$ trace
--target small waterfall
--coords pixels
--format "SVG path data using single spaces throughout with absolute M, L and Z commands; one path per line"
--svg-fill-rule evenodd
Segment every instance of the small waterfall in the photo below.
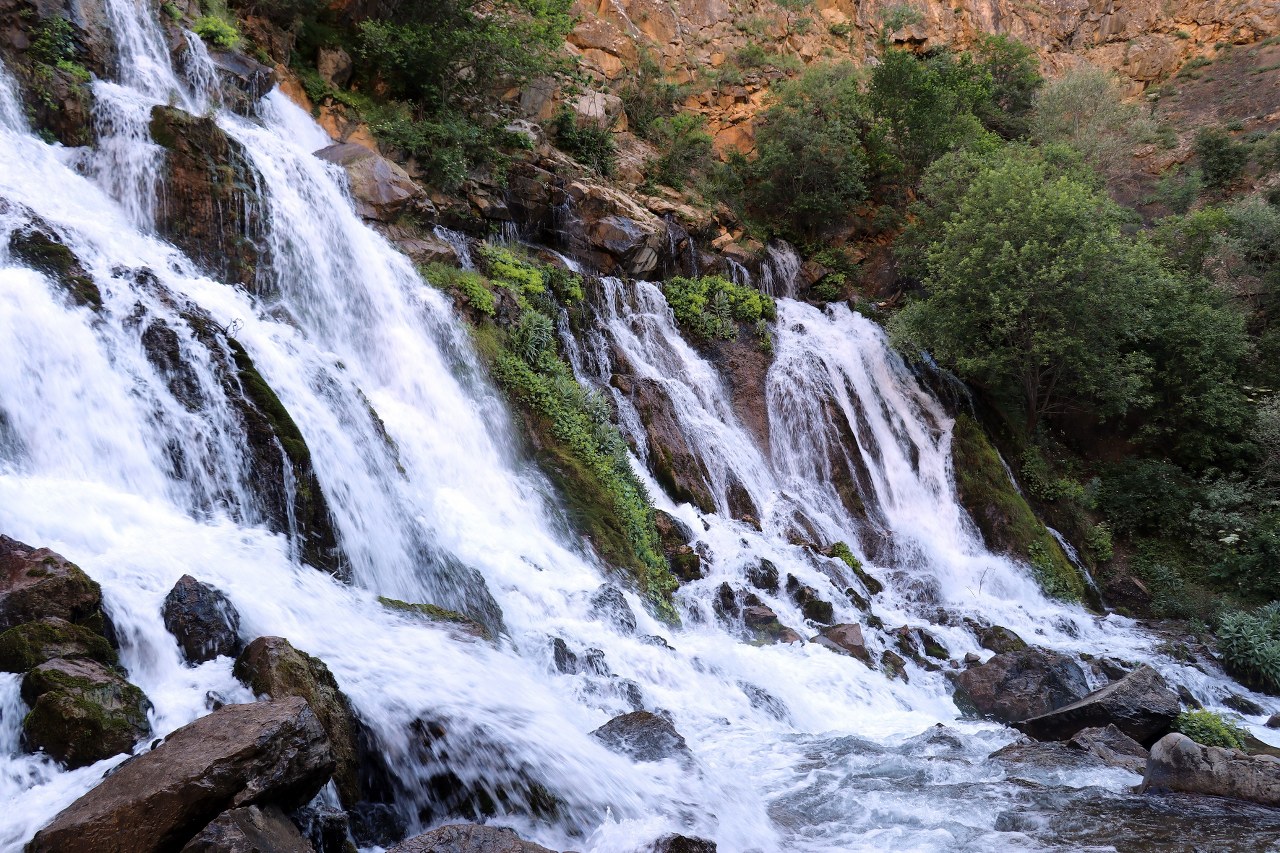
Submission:
M 26 129 L 26 120 L 16 86 L 6 68 L 0 62 L 0 131 L 8 131 L 14 133 L 23 133 Z
M 729 269 L 730 276 L 730 280 L 739 285 L 754 286 L 753 280 L 749 270 L 733 258 L 726 257 L 726 261 Z
M 792 298 L 796 296 L 795 287 L 802 261 L 797 251 L 786 241 L 779 239 L 772 239 L 766 247 L 766 257 L 761 266 L 761 275 L 760 290 L 777 298 Z
M 472 270 L 476 268 L 471 254 L 469 241 L 464 234 L 441 226 L 434 226 L 434 234 L 454 249 L 460 266 L 465 270 Z

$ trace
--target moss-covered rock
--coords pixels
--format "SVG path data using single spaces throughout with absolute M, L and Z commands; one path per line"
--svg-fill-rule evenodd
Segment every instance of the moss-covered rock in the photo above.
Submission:
M 22 698 L 31 709 L 23 721 L 23 742 L 28 749 L 41 750 L 69 768 L 75 769 L 129 750 L 151 732 L 147 716 L 151 704 L 141 690 L 126 681 L 119 671 L 95 660 L 57 658 L 39 665 L 27 674 L 21 685 Z
M 410 603 L 380 595 L 377 600 L 388 609 L 430 622 L 454 626 L 466 633 L 484 640 L 493 640 L 493 635 L 483 624 L 459 612 L 428 603 Z
M 49 549 L 30 546 L 0 534 L 0 632 L 47 617 L 54 617 L 83 626 L 105 635 L 107 627 L 100 587 L 77 566 Z
M 73 303 L 97 311 L 102 308 L 102 296 L 100 290 L 79 259 L 57 236 L 52 228 L 35 219 L 29 225 L 13 232 L 9 239 L 9 250 L 12 256 L 21 262 L 48 275 L 59 286 Z
M 56 658 L 86 658 L 108 665 L 115 665 L 118 661 L 117 654 L 104 637 L 82 626 L 73 624 L 57 617 L 46 617 L 36 621 L 16 626 L 0 634 L 0 671 L 13 672 L 25 672 Z

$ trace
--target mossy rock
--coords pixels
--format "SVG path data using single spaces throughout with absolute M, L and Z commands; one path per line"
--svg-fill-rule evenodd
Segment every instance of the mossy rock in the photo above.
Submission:
M 380 595 L 377 600 L 385 607 L 391 610 L 417 617 L 430 622 L 457 626 L 465 632 L 482 639 L 493 641 L 493 636 L 481 623 L 459 612 L 428 603 L 410 603 Z
M 94 632 L 106 635 L 107 625 L 102 609 L 101 588 L 76 565 L 50 549 L 36 548 L 0 534 L 0 632 L 47 617 L 54 617 L 85 626 Z
M 31 709 L 23 721 L 23 742 L 27 749 L 41 750 L 71 770 L 130 750 L 151 732 L 147 714 L 151 706 L 144 693 L 126 680 L 117 670 L 95 660 L 58 658 L 39 665 L 25 676 L 21 689 L 22 697 Z
M 117 654 L 105 638 L 85 627 L 73 624 L 56 617 L 47 617 L 38 621 L 22 624 L 0 634 L 0 670 L 8 672 L 25 672 L 56 658 L 86 658 L 108 665 L 115 665 L 118 661 Z
M 78 257 L 48 229 L 35 224 L 11 233 L 9 241 L 9 251 L 15 258 L 50 277 L 59 285 L 74 304 L 98 311 L 102 309 L 103 301 L 100 289 L 87 272 Z
M 970 416 L 963 414 L 956 419 L 953 434 L 952 448 L 958 497 L 981 533 L 988 549 L 1012 555 L 1030 564 L 1038 582 L 1047 595 L 1067 601 L 1083 601 L 1088 587 L 1080 573 L 1013 484 L 998 454 L 977 422 Z
M 840 560 L 850 569 L 863 585 L 869 594 L 874 596 L 883 591 L 883 583 L 868 573 L 846 543 L 842 542 L 836 542 L 827 549 L 825 553 L 829 557 Z

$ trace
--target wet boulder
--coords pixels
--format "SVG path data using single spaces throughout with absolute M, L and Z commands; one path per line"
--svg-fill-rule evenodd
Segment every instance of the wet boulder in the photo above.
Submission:
M 56 658 L 70 659 L 85 658 L 110 666 L 117 664 L 117 654 L 105 638 L 89 629 L 57 617 L 46 617 L 39 620 L 22 624 L 0 634 L 0 671 L 13 672 L 25 672 Z
M 5 631 L 18 625 L 48 617 L 54 617 L 101 631 L 105 628 L 105 618 L 101 610 L 102 600 L 100 587 L 77 566 L 49 549 L 33 547 L 0 534 L 0 631 Z
M 46 275 L 59 286 L 73 304 L 97 311 L 102 308 L 102 294 L 97 284 L 72 250 L 64 244 L 52 227 L 34 215 L 31 222 L 13 232 L 9 239 L 9 251 L 14 258 Z
M 861 626 L 857 624 L 842 623 L 828 627 L 809 640 L 838 653 L 853 656 L 869 666 L 873 666 L 871 655 L 866 645 Z
M 479 621 L 459 612 L 428 603 L 410 603 L 379 595 L 377 601 L 386 608 L 422 621 L 443 626 L 458 634 L 488 641 L 494 640 L 494 633 Z M 500 618 L 495 624 L 500 625 Z
M 1071 748 L 1086 752 L 1102 761 L 1105 765 L 1123 768 L 1139 774 L 1144 773 L 1149 754 L 1148 750 L 1113 724 L 1109 724 L 1103 728 L 1091 728 L 1078 731 L 1066 744 Z
M 1017 722 L 1017 728 L 1038 740 L 1067 740 L 1082 729 L 1114 724 L 1119 730 L 1140 743 L 1150 743 L 1168 731 L 1180 708 L 1177 694 L 1153 668 L 1143 665 L 1126 677 L 1073 702 Z
M 655 521 L 663 553 L 673 574 L 684 583 L 701 579 L 703 575 L 700 555 L 695 551 L 692 544 L 694 537 L 693 531 L 682 521 L 661 510 L 655 510 Z
M 70 769 L 82 767 L 133 749 L 135 744 L 151 732 L 147 714 L 151 704 L 141 690 L 128 682 L 118 670 L 92 659 L 67 659 L 57 658 L 41 664 L 26 674 L 21 685 L 22 698 L 31 709 L 23 721 L 23 743 L 28 749 L 41 750 Z
M 365 146 L 350 142 L 335 144 L 316 152 L 314 156 L 342 167 L 346 173 L 350 190 L 358 214 L 366 219 L 388 222 L 393 221 L 416 202 L 425 198 L 425 193 L 401 167 Z
M 233 673 L 257 695 L 279 700 L 288 697 L 300 697 L 308 703 L 325 732 L 335 764 L 333 777 L 342 802 L 350 807 L 360 799 L 358 738 L 359 725 L 350 702 L 340 690 L 332 673 L 321 660 L 296 649 L 282 637 L 259 637 L 247 646 L 235 662 Z
M 984 625 L 971 620 L 966 620 L 966 624 L 974 634 L 980 646 L 997 654 L 1022 651 L 1027 648 L 1027 643 L 1018 635 L 1010 629 L 996 625 Z
M 644 426 L 648 450 L 648 464 L 655 478 L 676 501 L 691 503 L 704 512 L 713 512 L 716 508 L 710 484 L 710 475 L 701 460 L 689 445 L 674 414 L 674 405 L 662 384 L 653 378 L 642 377 L 629 384 L 629 394 Z
M 636 631 L 636 618 L 622 591 L 616 586 L 609 584 L 602 584 L 591 597 L 590 603 L 593 614 L 596 618 L 611 625 L 621 634 L 630 635 Z
M 223 812 L 180 849 L 180 853 L 314 853 L 314 846 L 301 835 L 298 829 L 277 806 L 262 807 L 251 805 Z
M 834 620 L 834 609 L 832 604 L 821 597 L 819 593 L 813 587 L 803 584 L 793 575 L 788 574 L 786 582 L 787 593 L 800 609 L 806 619 L 819 624 L 831 624 Z
M 674 759 L 683 763 L 692 760 L 692 755 L 684 739 L 667 718 L 647 711 L 634 711 L 614 718 L 590 733 L 611 750 L 628 756 L 637 761 L 658 761 L 666 759 Z
M 1171 732 L 1153 745 L 1147 764 L 1142 791 L 1176 791 L 1224 797 L 1254 802 L 1273 807 L 1280 806 L 1280 758 L 1268 755 L 1249 756 L 1237 750 L 1202 745 L 1181 734 Z
M 186 660 L 191 663 L 200 663 L 221 656 L 233 657 L 240 651 L 239 628 L 239 613 L 221 591 L 188 575 L 182 575 L 165 599 L 162 612 L 165 627 L 177 640 Z
M 224 707 L 174 732 L 153 750 L 124 763 L 40 830 L 26 848 L 27 853 L 156 853 L 178 849 L 224 811 L 251 805 L 275 805 L 288 810 L 310 801 L 331 776 L 334 765 L 323 728 L 303 698 L 291 697 L 281 700 Z
M 1010 723 L 1045 714 L 1082 698 L 1089 693 L 1085 673 L 1073 658 L 1038 647 L 1030 647 L 1021 651 L 996 655 L 986 663 L 967 669 L 956 678 L 955 703 L 962 709 Z
M 780 580 L 779 571 L 772 561 L 762 558 L 758 564 L 748 570 L 748 579 L 752 586 L 765 592 L 776 594 L 780 587 Z
M 348 814 L 341 809 L 333 806 L 324 805 L 314 802 L 290 814 L 291 820 L 311 846 L 315 853 L 356 853 L 355 846 L 350 839 L 351 820 Z
M 648 849 L 648 853 L 716 853 L 717 849 L 716 843 L 705 839 L 674 834 L 666 834 L 655 840 Z
M 794 630 L 781 623 L 776 613 L 769 607 L 759 602 L 743 607 L 741 613 L 744 626 L 758 644 L 803 642 L 803 638 Z
M 880 664 L 883 671 L 890 680 L 900 680 L 905 683 L 909 682 L 909 676 L 906 669 L 906 661 L 899 655 L 891 650 L 886 649 L 881 655 Z
M 390 848 L 386 853 L 555 853 L 549 849 L 522 839 L 512 830 L 500 827 L 471 824 L 456 824 L 438 828 L 404 841 Z

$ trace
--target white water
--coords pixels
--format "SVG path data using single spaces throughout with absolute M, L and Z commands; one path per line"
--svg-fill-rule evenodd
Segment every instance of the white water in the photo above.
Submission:
M 244 637 L 278 634 L 328 663 L 400 778 L 399 805 L 409 818 L 429 800 L 424 779 L 445 761 L 416 752 L 409 726 L 418 718 L 446 721 L 448 768 L 466 781 L 506 787 L 529 775 L 565 799 L 564 820 L 548 826 L 507 817 L 531 837 L 558 849 L 625 853 L 670 830 L 712 837 L 723 851 L 980 850 L 1023 845 L 1025 835 L 996 829 L 1000 812 L 1018 806 L 1015 786 L 982 757 L 1011 737 L 999 726 L 958 722 L 943 679 L 910 665 L 907 685 L 813 645 L 751 647 L 717 624 L 709 604 L 720 581 L 739 581 L 763 556 L 836 601 L 838 619 L 860 618 L 838 595 L 841 565 L 786 544 L 785 534 L 800 514 L 819 535 L 867 550 L 861 530 L 813 460 L 840 462 L 818 404 L 826 395 L 846 417 L 861 405 L 868 426 L 859 434 L 882 529 L 895 543 L 870 571 L 892 584 L 875 604 L 886 625 L 923 624 L 926 603 L 987 615 L 1044 644 L 1146 658 L 1151 643 L 1120 619 L 1096 619 L 1042 600 L 1021 568 L 981 551 L 951 496 L 947 463 L 948 420 L 888 351 L 878 330 L 854 314 L 782 302 L 769 381 L 771 442 L 763 449 L 738 421 L 716 371 L 677 335 L 661 296 L 652 285 L 611 283 L 607 336 L 667 389 L 689 441 L 712 475 L 717 508 L 727 509 L 730 479 L 759 507 L 763 530 L 671 502 L 651 483 L 656 502 L 698 529 L 711 574 L 681 592 L 687 627 L 675 631 L 652 620 L 629 594 L 643 633 L 666 636 L 674 652 L 622 635 L 592 616 L 587 600 L 606 574 L 566 527 L 543 480 L 519 453 L 504 408 L 484 382 L 463 330 L 442 297 L 419 280 L 407 261 L 355 218 L 336 171 L 309 155 L 324 139 L 312 121 L 276 93 L 262 105 L 263 126 L 224 112 L 218 121 L 244 145 L 262 180 L 274 297 L 268 302 L 202 276 L 185 257 L 147 234 L 149 142 L 121 133 L 106 141 L 132 177 L 124 182 L 85 179 L 54 149 L 25 134 L 0 79 L 0 198 L 16 206 L 0 220 L 0 247 L 34 209 L 78 256 L 104 292 L 102 315 L 68 305 L 54 282 L 0 253 L 0 407 L 12 438 L 0 445 L 0 532 L 66 554 L 99 582 L 120 635 L 122 663 L 154 703 L 153 728 L 161 736 L 207 712 L 206 693 L 248 702 L 226 658 L 187 668 L 160 620 L 161 599 L 187 572 L 224 590 L 241 615 Z M 203 343 L 188 319 L 196 307 L 236 334 L 305 435 L 355 577 L 351 587 L 296 562 L 289 536 L 264 526 L 236 417 L 215 377 L 222 343 Z M 124 756 L 70 773 L 18 750 L 18 679 L 0 675 L 0 850 L 13 850 Z M 646 707 L 668 710 L 696 756 L 693 772 L 669 762 L 637 765 L 602 748 L 586 733 L 629 707 L 624 683 L 602 675 L 553 675 L 548 644 L 554 635 L 578 652 L 600 648 L 614 673 L 639 685 Z M 496 649 L 399 616 L 377 605 L 376 594 L 465 607 L 486 592 L 500 605 L 507 634 Z M 140 114 L 173 96 L 173 73 L 146 23 L 126 16 L 117 32 L 136 66 L 108 93 Z M 138 335 L 157 319 L 174 329 L 202 394 L 196 412 L 182 404 L 145 356 Z M 1108 771 L 1052 783 L 1119 791 L 1135 777 Z M 1218 682 L 1164 661 L 1161 666 L 1207 698 Z M 941 721 L 967 734 L 955 747 L 916 737 Z M 935 628 L 955 657 L 976 648 L 964 629 Z M 783 596 L 764 596 L 786 624 L 804 627 L 798 608 Z M 578 359 L 585 378 L 608 369 L 602 349 Z M 165 449 L 175 445 L 187 460 L 178 472 Z M 369 406 L 382 418 L 394 450 L 379 435 Z

